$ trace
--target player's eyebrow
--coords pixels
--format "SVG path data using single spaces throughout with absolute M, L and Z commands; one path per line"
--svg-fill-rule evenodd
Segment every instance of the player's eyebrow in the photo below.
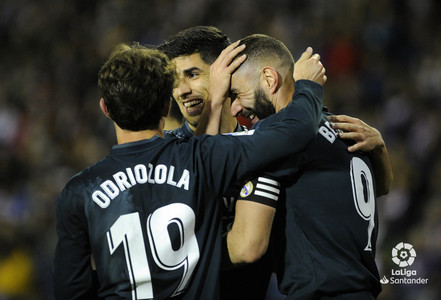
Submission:
M 201 71 L 201 69 L 197 67 L 192 67 L 188 68 L 184 70 L 183 69 L 183 73 L 184 75 L 188 75 L 192 73 L 193 71 L 198 70 L 196 71 Z

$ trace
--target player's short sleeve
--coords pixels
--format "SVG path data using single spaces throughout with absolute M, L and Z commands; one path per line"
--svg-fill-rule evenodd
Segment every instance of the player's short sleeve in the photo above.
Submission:
M 260 176 L 256 178 L 245 183 L 241 190 L 239 194 L 238 200 L 242 200 L 251 201 L 259 203 L 276 208 L 280 193 L 280 183 L 277 181 L 269 177 Z

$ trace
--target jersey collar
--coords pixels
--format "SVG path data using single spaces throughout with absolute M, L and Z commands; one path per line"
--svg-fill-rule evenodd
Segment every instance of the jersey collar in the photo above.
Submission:
M 141 150 L 145 150 L 146 147 L 150 148 L 160 143 L 162 143 L 163 139 L 157 135 L 155 135 L 155 136 L 149 139 L 148 139 L 132 142 L 121 144 L 113 145 L 112 147 L 111 154 L 121 154 L 131 152 L 136 152 Z

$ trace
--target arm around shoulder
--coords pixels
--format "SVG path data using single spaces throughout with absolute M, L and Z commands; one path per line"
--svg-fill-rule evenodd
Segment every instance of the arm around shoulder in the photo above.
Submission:
M 385 142 L 380 132 L 375 128 L 367 124 L 363 121 L 359 119 L 344 115 L 334 115 L 328 116 L 328 120 L 332 122 L 331 126 L 335 129 L 340 130 L 339 137 L 345 139 L 349 139 L 355 142 L 352 146 L 348 147 L 348 152 L 363 151 L 370 153 L 370 157 L 376 181 L 377 192 L 377 196 L 381 196 L 389 193 L 393 180 L 393 172 L 391 163 Z
M 389 193 L 393 182 L 393 172 L 388 152 L 385 144 L 382 145 L 376 148 L 372 151 L 371 159 L 373 166 L 377 184 L 377 195 L 378 197 Z

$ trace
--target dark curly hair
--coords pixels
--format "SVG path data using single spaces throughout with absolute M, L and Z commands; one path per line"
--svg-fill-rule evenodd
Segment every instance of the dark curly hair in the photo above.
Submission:
M 111 118 L 119 127 L 125 130 L 138 131 L 149 129 L 157 129 L 165 107 L 170 101 L 172 97 L 172 91 L 175 78 L 175 70 L 166 55 L 157 50 L 147 48 L 136 43 L 131 45 L 123 44 L 117 45 L 99 72 L 98 79 L 98 86 L 101 92 Z

